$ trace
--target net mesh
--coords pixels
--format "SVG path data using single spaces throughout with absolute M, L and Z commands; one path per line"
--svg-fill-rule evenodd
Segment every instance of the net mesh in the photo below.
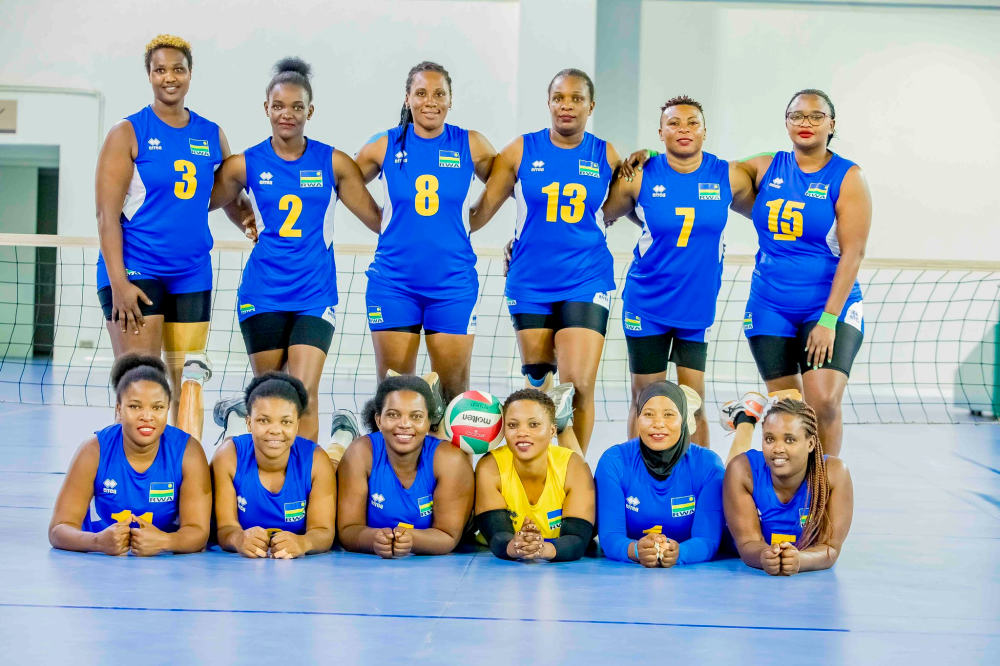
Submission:
M 945 423 L 993 419 L 998 411 L 998 371 L 1000 266 L 967 264 L 919 266 L 867 261 L 859 276 L 864 294 L 866 336 L 844 395 L 844 420 L 848 423 Z M 0 401 L 111 407 L 114 397 L 107 380 L 114 355 L 95 291 L 96 239 L 0 235 Z M 365 273 L 374 248 L 356 247 L 336 254 L 340 298 L 336 331 L 321 382 L 321 414 L 337 408 L 359 409 L 375 388 L 375 361 L 366 321 Z M 705 397 L 710 409 L 749 390 L 764 391 L 741 327 L 752 271 L 752 257 L 727 257 L 709 349 Z M 470 387 L 503 397 L 523 384 L 516 342 L 503 297 L 502 258 L 498 252 L 479 253 L 480 297 Z M 215 373 L 205 387 L 205 403 L 241 390 L 252 375 L 235 313 L 237 287 L 250 249 L 239 244 L 222 244 L 212 254 L 215 284 L 208 351 Z M 595 389 L 598 419 L 620 421 L 627 417 L 630 387 L 626 348 L 621 319 L 621 291 L 631 256 L 615 256 L 618 291 L 613 297 L 609 332 Z M 417 363 L 420 374 L 430 370 L 423 347 Z

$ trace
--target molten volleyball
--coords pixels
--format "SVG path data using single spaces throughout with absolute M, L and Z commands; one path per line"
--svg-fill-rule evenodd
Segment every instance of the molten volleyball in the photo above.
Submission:
M 503 428 L 502 403 L 491 394 L 480 391 L 467 391 L 454 398 L 445 410 L 444 421 L 445 434 L 452 444 L 469 453 L 476 454 L 483 454 L 497 447 L 503 439 Z

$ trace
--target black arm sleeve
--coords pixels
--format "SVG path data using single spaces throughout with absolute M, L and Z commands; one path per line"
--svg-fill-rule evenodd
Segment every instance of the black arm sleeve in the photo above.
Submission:
M 488 544 L 491 551 L 498 558 L 510 560 L 514 559 L 507 554 L 507 547 L 509 543 L 515 536 L 514 527 L 507 509 L 489 510 L 476 516 L 476 520 L 479 530 Z
M 556 549 L 556 556 L 550 561 L 572 561 L 580 559 L 584 554 L 594 534 L 594 525 L 583 519 L 573 517 L 563 518 L 560 528 L 560 537 L 551 542 Z

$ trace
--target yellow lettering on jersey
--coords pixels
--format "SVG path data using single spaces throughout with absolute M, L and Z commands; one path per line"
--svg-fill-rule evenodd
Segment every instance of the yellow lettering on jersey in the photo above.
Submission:
M 120 512 L 111 514 L 112 519 L 120 523 L 131 523 L 134 519 L 133 514 L 130 510 L 126 509 Z M 147 522 L 152 524 L 153 518 L 153 512 L 146 512 L 142 514 L 138 514 L 138 517 Z
M 695 215 L 695 209 L 690 207 L 677 207 L 674 214 L 685 217 L 682 224 L 682 229 L 679 235 L 676 247 L 687 247 L 690 234 L 694 223 Z
M 433 216 L 439 211 L 439 197 L 437 193 L 439 188 L 439 181 L 434 175 L 422 175 L 417 178 L 415 183 L 417 192 L 414 204 L 416 212 L 422 216 Z
M 397 526 L 398 527 L 413 529 L 415 527 L 411 524 L 400 522 L 399 522 Z
M 777 199 L 765 203 L 769 210 L 768 223 L 768 229 L 773 234 L 776 241 L 793 241 L 802 236 L 804 220 L 801 211 L 805 206 L 803 202 L 788 201 Z
M 793 535 L 780 534 L 776 533 L 772 533 L 770 545 L 772 546 L 777 545 L 781 543 L 788 542 L 794 544 L 796 541 L 796 537 Z
M 175 171 L 182 172 L 181 181 L 175 182 L 174 191 L 176 197 L 183 200 L 191 199 L 195 194 L 197 188 L 196 171 L 196 167 L 192 162 L 185 160 L 175 160 L 174 165 Z
M 268 528 L 266 529 L 267 535 L 269 540 L 276 534 L 281 531 L 283 531 L 279 528 Z
M 643 531 L 644 534 L 662 534 L 662 525 L 655 525 Z
M 302 211 L 302 201 L 297 195 L 288 194 L 283 196 L 279 202 L 279 209 L 283 211 L 290 211 L 279 230 L 279 236 L 297 238 L 302 236 L 302 229 L 295 229 L 294 226 Z
M 585 212 L 585 201 L 587 193 L 586 188 L 582 185 L 574 183 L 566 184 L 562 189 L 562 194 L 570 198 L 569 204 L 559 206 L 560 183 L 554 182 L 541 189 L 541 193 L 547 194 L 546 221 L 551 222 L 557 221 L 557 212 L 561 221 L 572 224 L 577 223 L 582 219 Z

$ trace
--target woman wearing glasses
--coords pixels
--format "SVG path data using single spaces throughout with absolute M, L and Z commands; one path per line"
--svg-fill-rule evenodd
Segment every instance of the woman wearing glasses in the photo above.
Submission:
M 857 165 L 827 149 L 835 129 L 835 108 L 827 94 L 812 88 L 795 93 L 785 110 L 786 129 L 792 142 L 792 150 L 756 156 L 740 164 L 754 181 L 757 194 L 752 217 L 760 242 L 743 326 L 759 371 L 770 392 L 798 388 L 818 415 L 819 437 L 830 455 L 840 456 L 842 433 L 841 400 L 852 364 L 862 342 L 864 330 L 862 296 L 857 277 L 870 229 L 872 205 L 866 179 Z

